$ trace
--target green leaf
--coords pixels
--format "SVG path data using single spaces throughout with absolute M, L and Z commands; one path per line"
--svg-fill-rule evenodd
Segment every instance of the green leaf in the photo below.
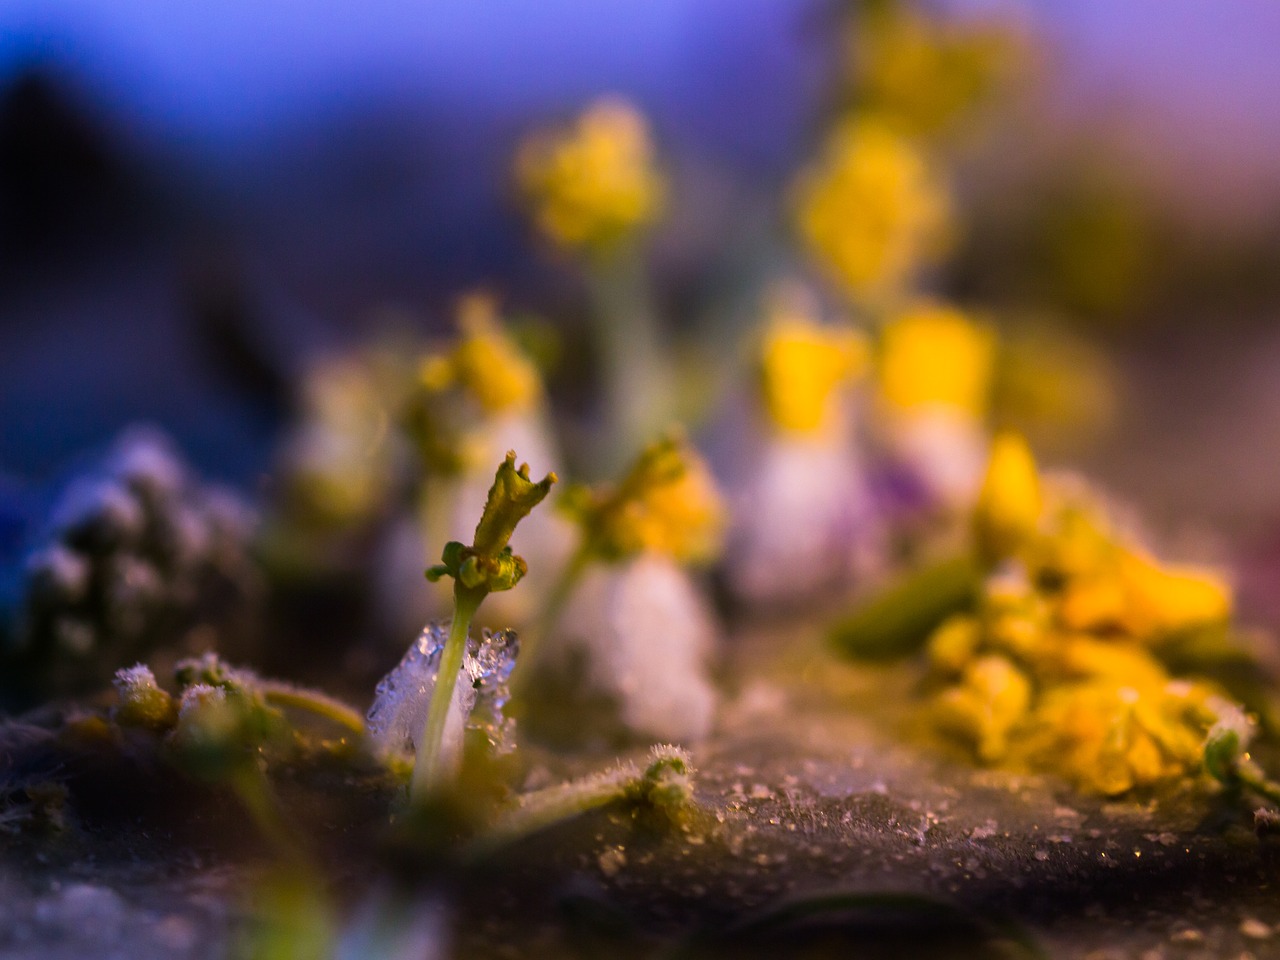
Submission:
M 843 653 L 856 658 L 877 660 L 901 657 L 918 651 L 935 628 L 950 615 L 971 608 L 976 602 L 981 582 L 980 567 L 969 555 L 946 559 L 906 575 L 864 601 L 848 614 L 836 621 L 829 630 L 829 640 Z

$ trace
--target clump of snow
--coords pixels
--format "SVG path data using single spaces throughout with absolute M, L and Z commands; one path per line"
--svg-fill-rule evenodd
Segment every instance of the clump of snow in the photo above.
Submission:
M 562 651 L 577 647 L 586 653 L 588 685 L 617 700 L 621 719 L 634 733 L 662 741 L 695 742 L 711 732 L 717 697 L 706 672 L 718 635 L 711 609 L 684 569 L 667 557 L 646 553 L 623 563 L 596 566 L 587 572 L 561 618 L 554 642 Z
M 863 565 L 872 532 L 870 498 L 852 444 L 807 438 L 775 438 L 761 448 L 744 486 L 732 496 L 734 522 L 725 556 L 726 575 L 732 592 L 750 603 L 774 603 L 808 597 L 845 586 Z

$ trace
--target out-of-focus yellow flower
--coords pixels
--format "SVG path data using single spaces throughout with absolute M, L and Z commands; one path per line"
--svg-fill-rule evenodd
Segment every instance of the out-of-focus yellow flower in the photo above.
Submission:
M 938 698 L 935 705 L 940 726 L 971 743 L 978 757 L 985 762 L 1000 760 L 1008 752 L 1010 733 L 1023 721 L 1031 702 L 1031 684 L 1025 675 L 1006 658 L 996 655 L 985 655 L 971 662 L 964 670 L 958 684 L 947 689 Z
M 541 381 L 537 369 L 504 332 L 498 322 L 495 305 L 489 297 L 474 295 L 464 299 L 460 305 L 459 320 L 462 337 L 450 353 L 427 357 L 420 368 L 420 380 L 427 391 L 438 392 L 457 386 L 474 399 L 484 413 L 492 416 L 529 410 L 541 398 Z
M 796 189 L 796 216 L 799 232 L 813 255 L 849 295 L 858 300 L 874 300 L 900 291 L 922 265 L 936 259 L 945 249 L 950 223 L 950 206 L 947 193 L 923 154 L 881 120 L 868 117 L 843 123 L 833 131 L 818 161 L 802 174 Z
M 837 390 L 860 375 L 867 364 L 868 348 L 865 339 L 852 330 L 823 327 L 802 313 L 784 309 L 776 311 L 765 333 L 760 359 L 760 386 L 764 408 L 774 426 L 785 433 L 804 434 L 819 433 L 833 425 L 837 415 Z
M 1112 564 L 1067 585 L 1063 592 L 1059 615 L 1063 623 L 1072 629 L 1091 630 L 1117 630 L 1136 637 L 1159 639 L 1184 630 L 1226 620 L 1232 609 L 1231 589 L 1223 578 L 1211 571 L 1185 567 L 1163 567 L 1137 551 L 1122 549 L 1117 551 Z
M 1199 773 L 1208 729 L 1224 711 L 1240 711 L 1207 683 L 1173 680 L 1158 656 L 1161 641 L 1175 634 L 1226 623 L 1232 611 L 1227 583 L 1213 571 L 1162 565 L 1142 551 L 1086 490 L 1068 480 L 1040 481 L 1029 453 L 1017 438 L 997 439 L 988 476 L 974 514 L 977 537 L 1000 542 L 1005 549 L 990 555 L 1001 563 L 984 583 L 975 611 L 942 622 L 926 646 L 931 669 L 946 684 L 934 699 L 939 725 L 972 744 L 978 759 L 1061 773 L 1086 789 L 1112 795 Z M 1028 705 L 1014 717 L 1004 669 L 990 665 L 996 657 L 1030 683 Z
M 960 310 L 943 304 L 924 302 L 895 317 L 885 326 L 881 348 L 879 385 L 882 402 L 891 410 L 908 411 L 943 408 L 980 420 L 987 412 L 997 344 L 995 334 L 990 328 L 975 322 Z
M 609 253 L 659 216 L 664 201 L 665 182 L 657 167 L 647 125 L 642 115 L 627 102 L 606 97 L 591 105 L 568 131 L 535 134 L 522 145 L 515 160 L 518 183 L 529 200 L 537 227 L 554 242 L 568 249 L 600 255 Z
M 850 22 L 850 82 L 857 103 L 893 117 L 902 126 L 920 134 L 932 134 L 956 128 L 1013 70 L 1021 44 L 1009 24 L 998 22 L 965 22 L 928 17 L 901 4 L 875 9 Z
M 993 440 L 987 469 L 975 508 L 975 531 L 979 544 L 988 555 L 998 558 L 1010 555 L 1034 534 L 1043 509 L 1040 480 L 1035 461 L 1028 445 L 1020 435 L 1006 432 L 997 435 Z
M 288 446 L 288 487 L 290 499 L 303 517 L 323 527 L 340 526 L 367 518 L 383 506 L 392 476 L 393 451 L 389 439 L 391 412 L 396 402 L 393 376 L 386 376 L 378 357 L 353 355 L 331 358 L 312 369 L 305 380 L 302 401 L 307 421 Z
M 671 436 L 647 447 L 618 485 L 592 490 L 580 488 L 567 495 L 566 506 L 582 526 L 590 552 L 605 559 L 621 559 L 652 550 L 684 563 L 698 563 L 712 560 L 720 549 L 726 518 L 723 500 L 707 465 L 692 447 L 680 437 Z
M 1019 741 L 1019 752 L 1032 767 L 1060 771 L 1085 789 L 1111 796 L 1197 773 L 1202 764 L 1204 740 L 1217 715 L 1214 709 L 1215 691 L 1209 685 L 1164 679 L 1160 682 L 1122 683 L 1108 679 L 1064 686 L 1049 691 L 1034 712 L 1025 737 Z

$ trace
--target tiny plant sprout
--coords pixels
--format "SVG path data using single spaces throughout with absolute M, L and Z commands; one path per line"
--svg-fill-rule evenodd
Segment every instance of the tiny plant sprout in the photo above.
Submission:
M 1254 731 L 1253 720 L 1241 709 L 1231 702 L 1221 702 L 1219 706 L 1218 720 L 1210 729 L 1205 741 L 1203 751 L 1205 769 L 1211 777 L 1230 788 L 1245 788 L 1273 803 L 1280 803 L 1280 784 L 1266 776 L 1261 767 L 1249 756 L 1248 747 Z
M 576 522 L 581 532 L 579 544 L 544 603 L 537 636 L 550 632 L 588 565 L 596 561 L 619 562 L 646 551 L 658 552 L 681 564 L 699 564 L 714 559 L 720 548 L 726 519 L 724 505 L 709 469 L 679 430 L 674 429 L 644 448 L 616 484 L 589 487 L 581 485 L 571 487 L 561 499 L 561 508 Z
M 590 811 L 621 803 L 637 811 L 651 811 L 670 824 L 680 824 L 692 810 L 694 795 L 694 770 L 689 754 L 683 749 L 670 745 L 655 745 L 651 749 L 648 763 L 643 768 L 630 761 L 619 763 L 611 769 L 526 794 L 473 842 L 470 853 L 477 858 L 487 856 L 512 843 Z
M 117 671 L 114 682 L 120 701 L 112 714 L 117 723 L 126 727 L 137 727 L 158 731 L 169 730 L 177 720 L 178 707 L 169 693 L 158 686 L 154 674 L 146 665 L 138 664 L 133 667 Z
M 516 469 L 516 454 L 510 451 L 497 471 L 470 547 L 453 540 L 444 547 L 441 563 L 425 572 L 432 583 L 447 575 L 454 580 L 454 614 L 440 664 L 437 685 L 431 701 L 423 733 L 418 741 L 410 795 L 417 800 L 441 786 L 446 772 L 442 748 L 450 704 L 464 656 L 470 624 L 481 602 L 490 592 L 511 590 L 527 572 L 525 560 L 514 554 L 508 542 L 517 525 L 545 498 L 557 478 L 553 473 L 536 483 L 531 480 L 527 463 Z
M 670 745 L 655 745 L 651 751 L 651 760 L 640 776 L 629 785 L 629 795 L 632 799 L 643 802 L 674 818 L 693 800 L 693 768 L 688 752 L 678 747 Z

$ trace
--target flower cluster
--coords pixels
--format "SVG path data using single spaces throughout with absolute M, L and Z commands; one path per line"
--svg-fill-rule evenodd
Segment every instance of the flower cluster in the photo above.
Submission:
M 864 12 L 849 23 L 847 42 L 849 51 L 848 78 L 853 102 L 859 109 L 891 117 L 904 128 L 923 136 L 951 133 L 1008 78 L 1020 52 L 1019 38 L 1004 21 L 959 20 L 928 15 L 916 7 L 893 2 L 861 5 Z
M 424 390 L 438 394 L 455 387 L 476 404 L 485 415 L 494 416 L 530 410 L 542 397 L 541 378 L 536 367 L 500 326 L 495 302 L 487 296 L 473 294 L 463 299 L 459 307 L 458 324 L 461 335 L 448 351 L 430 354 L 421 362 L 420 380 Z
M 606 256 L 659 216 L 663 202 L 666 184 L 656 165 L 647 125 L 643 117 L 624 100 L 603 99 L 593 104 L 567 131 L 535 135 L 522 145 L 516 164 L 517 179 L 532 208 L 538 229 L 554 243 L 567 249 L 596 256 Z
M 857 302 L 881 302 L 901 293 L 922 267 L 937 260 L 947 247 L 951 218 L 950 201 L 935 169 L 921 150 L 878 118 L 866 117 L 842 123 L 832 131 L 818 160 L 802 176 L 795 190 L 795 213 L 799 232 L 807 247 L 839 287 Z
M 1055 770 L 1087 788 L 1110 796 L 1194 773 L 1200 768 L 1206 734 L 1231 703 L 1210 683 L 1173 677 L 1158 657 L 1162 647 L 1187 632 L 1220 629 L 1231 615 L 1229 586 L 1212 571 L 1162 565 L 1147 553 L 1077 484 L 1040 478 L 1022 439 L 1006 434 L 996 439 L 989 468 L 975 511 L 975 538 L 993 572 L 982 582 L 975 610 L 946 619 L 928 639 L 928 658 L 940 688 L 933 701 L 939 725 L 968 743 L 982 761 Z
M 712 561 L 718 551 L 725 521 L 724 508 L 716 483 L 704 461 L 683 437 L 673 434 L 646 447 L 618 484 L 596 488 L 577 487 L 566 496 L 565 507 L 581 524 L 589 553 L 603 559 L 623 559 L 650 551 L 684 563 Z

